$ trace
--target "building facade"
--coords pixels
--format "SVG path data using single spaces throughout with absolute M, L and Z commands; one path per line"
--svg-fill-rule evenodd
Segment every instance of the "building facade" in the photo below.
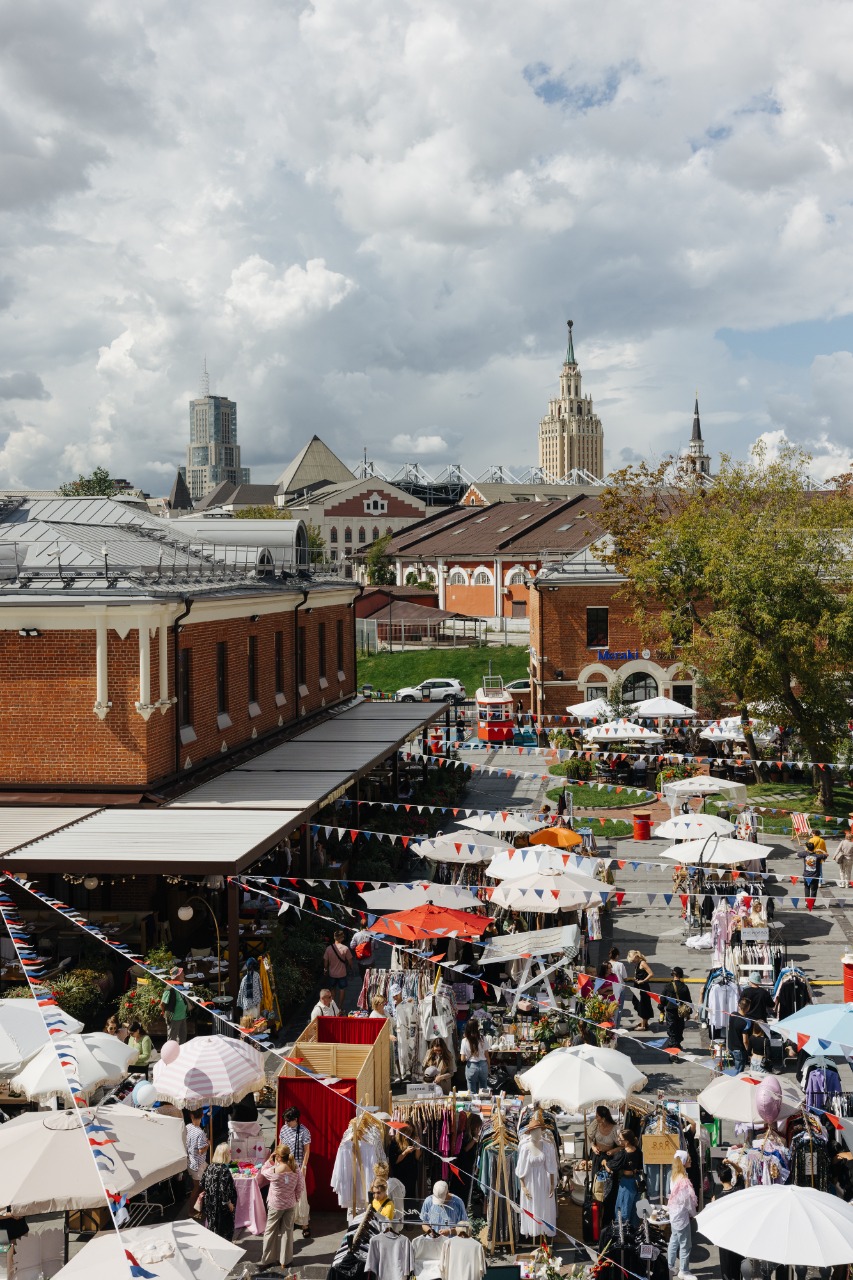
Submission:
M 550 400 L 547 414 L 541 419 L 539 427 L 539 468 L 557 482 L 569 477 L 572 472 L 580 470 L 599 480 L 604 474 L 603 430 L 600 418 L 595 414 L 592 398 L 582 393 L 582 377 L 573 349 L 572 321 L 568 321 L 568 340 L 566 358 L 561 369 L 559 395 Z
M 356 687 L 353 601 L 358 589 L 343 581 L 312 577 L 295 564 L 285 571 L 269 565 L 261 548 L 201 545 L 179 531 L 179 521 L 167 523 L 106 498 L 23 502 L 0 519 L 0 789 L 138 793 L 186 777 L 353 695 Z
M 237 434 L 237 405 L 227 397 L 205 394 L 189 403 L 190 442 L 187 448 L 187 459 L 183 474 L 192 499 L 197 502 L 224 480 L 236 485 L 250 482 L 250 469 L 241 466 L 241 452 Z
M 372 477 L 361 480 L 354 479 L 343 483 L 325 485 L 306 495 L 305 500 L 288 504 L 293 515 L 320 532 L 325 544 L 325 556 L 332 562 L 350 561 L 374 542 L 387 535 L 394 535 L 423 519 L 427 511 L 424 502 L 387 482 Z

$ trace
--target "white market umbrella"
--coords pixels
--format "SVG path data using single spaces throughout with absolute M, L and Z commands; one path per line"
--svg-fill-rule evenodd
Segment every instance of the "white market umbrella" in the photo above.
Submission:
M 722 1075 L 715 1078 L 698 1096 L 698 1102 L 717 1119 L 758 1126 L 763 1126 L 764 1122 L 758 1112 L 755 1100 L 758 1086 L 765 1077 L 748 1071 L 735 1075 Z M 800 1110 L 805 1096 L 794 1077 L 776 1077 L 782 1091 L 782 1106 L 779 1117 L 784 1119 Z
M 649 744 L 658 743 L 663 741 L 662 735 L 656 731 L 641 726 L 633 721 L 623 718 L 597 725 L 583 731 L 584 740 L 604 743 L 609 742 L 624 742 Z
M 424 840 L 409 845 L 410 851 L 431 861 L 462 865 L 487 861 L 499 849 L 512 847 L 509 843 L 495 834 L 480 833 L 471 836 L 468 832 L 445 833 L 431 840 Z
M 687 841 L 704 839 L 713 834 L 724 836 L 733 835 L 736 829 L 734 824 L 716 815 L 699 813 L 672 817 L 655 828 L 652 834 L 656 838 Z
M 595 864 L 592 859 L 576 858 L 571 852 L 544 845 L 538 845 L 512 851 L 498 852 L 489 862 L 486 873 L 490 878 L 500 880 L 513 880 L 534 875 L 553 876 L 574 887 L 600 891 L 602 882 L 594 878 Z
M 527 1071 L 518 1075 L 519 1082 L 531 1095 L 535 1103 L 546 1106 L 557 1105 L 572 1113 L 582 1112 L 600 1104 L 617 1105 L 626 1101 L 629 1093 L 644 1086 L 647 1082 L 646 1077 L 634 1068 L 626 1057 L 621 1079 L 576 1053 L 575 1049 L 563 1047 L 553 1050 Z M 630 1083 L 632 1070 L 637 1083 Z
M 727 866 L 752 862 L 765 857 L 771 852 L 771 848 L 749 841 L 737 840 L 725 837 L 716 837 L 712 836 L 704 840 L 689 840 L 662 851 L 659 856 L 683 865 L 696 866 L 700 865 Z
M 464 886 L 445 885 L 428 882 L 420 882 L 409 884 L 392 884 L 380 889 L 363 892 L 360 896 L 369 912 L 380 914 L 390 911 L 394 912 L 432 903 L 437 906 L 462 909 L 483 907 L 481 902 L 471 890 Z
M 698 775 L 693 777 L 681 779 L 665 784 L 663 790 L 664 798 L 672 804 L 674 800 L 684 797 L 703 796 L 718 794 L 735 802 L 747 801 L 747 789 L 745 784 L 707 775 Z
M 0 1126 L 0 1203 L 15 1216 L 68 1211 L 105 1206 L 103 1189 L 81 1121 L 105 1127 L 93 1136 L 106 1144 L 109 1163 L 103 1162 L 106 1186 L 112 1191 L 133 1196 L 161 1181 L 186 1170 L 187 1162 L 182 1119 L 119 1104 L 72 1111 L 27 1112 Z
M 700 738 L 709 741 L 745 742 L 743 726 L 739 716 L 724 718 L 709 725 L 698 734 Z M 779 735 L 778 729 L 764 727 L 760 728 L 751 719 L 749 723 L 752 729 L 756 745 L 767 745 L 777 740 Z
M 595 890 L 588 890 L 569 884 L 561 883 L 561 878 L 534 874 L 502 881 L 492 890 L 490 900 L 492 906 L 499 906 L 509 909 L 547 914 L 554 913 L 561 909 L 571 909 L 588 905 L 590 901 L 590 893 L 595 892 L 595 904 L 600 903 L 598 895 L 604 887 L 599 881 L 595 881 Z
M 69 1077 L 57 1058 L 58 1050 L 69 1063 L 70 1074 L 86 1098 L 103 1085 L 120 1083 L 128 1074 L 131 1066 L 138 1058 L 139 1048 L 134 1044 L 124 1044 L 116 1037 L 103 1033 L 55 1036 L 52 1042 L 45 1045 L 10 1081 L 11 1088 L 32 1101 L 45 1102 L 53 1098 L 70 1095 Z
M 50 1005 L 44 1006 L 44 1017 L 36 999 L 0 999 L 0 1076 L 13 1075 L 46 1044 L 49 1034 L 45 1024 L 46 1018 L 50 1028 L 69 1033 L 81 1033 L 84 1025 L 56 1006 Z
M 643 1091 L 648 1082 L 647 1077 L 639 1071 L 625 1054 L 612 1048 L 584 1044 L 567 1048 L 567 1054 L 602 1070 L 624 1090 L 626 1094 Z
M 181 1046 L 178 1056 L 170 1064 L 160 1060 L 154 1065 L 153 1082 L 159 1098 L 178 1107 L 194 1110 L 207 1105 L 231 1106 L 250 1093 L 265 1087 L 266 1078 L 263 1055 L 247 1042 L 217 1035 L 194 1038 Z
M 600 697 L 566 707 L 567 714 L 577 719 L 595 719 L 606 720 L 612 717 L 613 709 L 607 700 Z
M 695 717 L 697 713 L 694 709 L 673 699 L 661 696 L 657 696 L 634 704 L 630 708 L 630 714 L 645 718 L 673 718 L 682 719 Z
M 698 1232 L 712 1242 L 744 1257 L 791 1266 L 828 1267 L 853 1263 L 853 1207 L 836 1196 L 808 1187 L 777 1185 L 753 1187 L 724 1195 L 703 1210 L 694 1221 Z
M 541 828 L 542 824 L 541 818 L 537 818 L 531 814 L 508 811 L 499 811 L 495 813 L 483 814 L 461 820 L 460 825 L 480 831 L 503 831 L 532 833 Z
M 122 1228 L 120 1236 L 110 1229 L 94 1237 L 56 1276 L 56 1280 L 116 1280 L 129 1274 L 128 1253 L 142 1267 L 160 1280 L 225 1280 L 247 1251 L 190 1219 L 143 1227 Z

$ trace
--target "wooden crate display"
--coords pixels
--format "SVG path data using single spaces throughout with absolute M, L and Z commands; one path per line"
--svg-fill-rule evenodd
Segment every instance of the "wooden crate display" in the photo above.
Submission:
M 384 1110 L 390 1110 L 391 1092 L 390 1048 L 390 1027 L 387 1020 L 341 1019 L 328 1020 L 338 1024 L 334 1029 L 340 1034 L 348 1034 L 348 1029 L 339 1025 L 345 1023 L 362 1024 L 363 1034 L 368 1030 L 364 1024 L 369 1021 L 373 1023 L 369 1033 L 376 1035 L 372 1043 L 320 1043 L 318 1036 L 318 1019 L 314 1019 L 297 1040 L 290 1057 L 303 1060 L 300 1065 L 284 1062 L 281 1074 L 287 1076 L 299 1075 L 299 1065 L 316 1073 L 344 1080 L 353 1079 L 356 1083 L 356 1096 L 360 1104 L 377 1106 Z M 328 1033 L 330 1027 L 324 1027 L 324 1032 Z

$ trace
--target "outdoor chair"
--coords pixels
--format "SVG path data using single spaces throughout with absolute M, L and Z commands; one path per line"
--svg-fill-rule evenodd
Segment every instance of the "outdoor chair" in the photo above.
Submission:
M 792 832 L 793 838 L 798 845 L 804 845 L 806 841 L 815 835 L 810 825 L 808 813 L 792 813 Z

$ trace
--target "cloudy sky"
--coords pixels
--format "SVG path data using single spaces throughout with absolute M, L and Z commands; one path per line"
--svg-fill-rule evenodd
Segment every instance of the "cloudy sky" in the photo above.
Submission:
M 604 423 L 608 466 L 639 456 L 661 457 L 687 440 L 697 385 L 709 449 L 743 454 L 757 436 L 800 441 L 813 450 L 816 474 L 831 475 L 850 463 L 853 350 L 853 6 L 833 0 L 720 0 L 713 6 L 627 0 L 249 0 L 240 6 L 218 0 L 0 0 L 2 262 L 0 266 L 0 483 L 47 487 L 101 463 L 158 494 L 169 489 L 188 434 L 187 399 L 198 393 L 205 354 L 213 390 L 237 400 L 243 458 L 257 480 L 272 479 L 315 431 L 350 463 L 367 453 L 392 468 L 411 458 L 436 468 L 457 460 L 476 476 L 489 464 L 535 465 L 537 424 L 557 383 L 567 317 L 574 319 L 577 357 Z

